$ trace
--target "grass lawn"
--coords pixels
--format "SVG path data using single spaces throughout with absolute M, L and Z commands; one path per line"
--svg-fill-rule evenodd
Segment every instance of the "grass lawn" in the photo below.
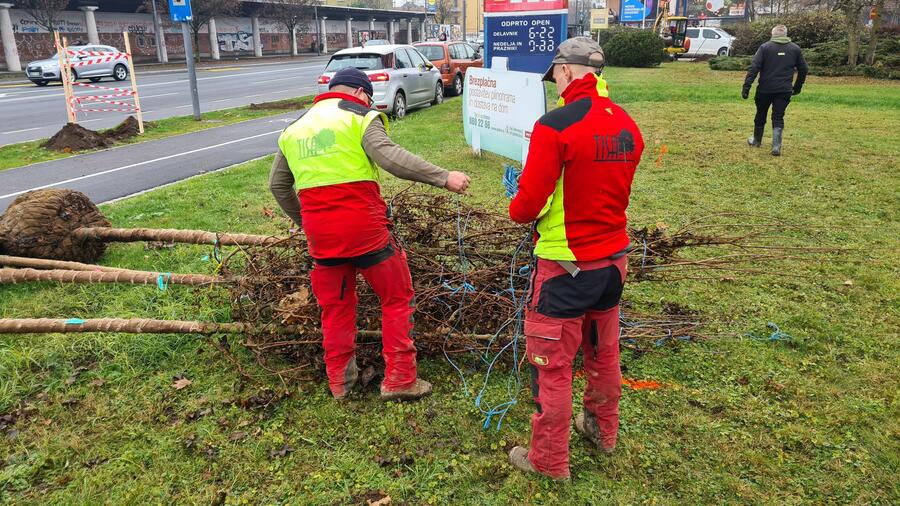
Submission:
M 248 106 L 203 112 L 201 121 L 197 121 L 190 115 L 145 122 L 145 133 L 122 141 L 116 142 L 114 146 L 130 144 L 163 138 L 227 125 L 252 119 L 279 114 L 287 111 L 287 109 L 252 109 Z M 0 147 L 0 171 L 40 162 L 69 157 L 87 152 L 83 151 L 66 153 L 40 147 L 46 140 L 40 140 L 8 145 Z M 276 103 L 295 104 L 298 109 L 311 102 L 313 96 L 305 96 L 291 99 L 276 101 Z
M 686 281 L 627 285 L 625 297 L 640 309 L 657 310 L 662 302 L 675 302 L 702 313 L 720 338 L 668 345 L 642 356 L 622 355 L 626 377 L 663 382 L 661 390 L 623 390 L 620 445 L 615 455 L 605 459 L 573 436 L 570 485 L 524 476 L 506 465 L 506 447 L 528 442 L 532 405 L 525 387 L 500 430 L 482 430 L 482 415 L 473 402 L 485 368 L 466 371 L 470 391 L 466 395 L 457 374 L 441 357 L 420 357 L 420 374 L 435 383 L 435 395 L 416 404 L 380 404 L 374 392 L 344 405 L 330 400 L 323 383 L 284 386 L 269 376 L 243 382 L 228 359 L 202 338 L 190 336 L 78 335 L 0 336 L 0 411 L 18 419 L 0 432 L 0 503 L 211 503 L 365 504 L 366 493 L 379 491 L 407 504 L 897 504 L 900 499 L 900 406 L 898 373 L 900 189 L 900 85 L 890 82 L 812 77 L 787 111 L 783 157 L 769 156 L 769 129 L 763 149 L 749 149 L 744 140 L 752 130 L 753 104 L 740 99 L 741 74 L 709 71 L 705 64 L 678 63 L 655 69 L 607 69 L 612 97 L 629 111 L 643 130 L 647 148 L 633 186 L 630 216 L 633 224 L 680 224 L 711 213 L 730 211 L 767 214 L 812 227 L 823 244 L 853 249 L 838 262 L 824 261 L 791 266 L 792 277 L 756 275 L 729 281 Z M 287 223 L 263 212 L 276 206 L 265 188 L 270 160 L 265 158 L 103 207 L 115 226 L 173 227 L 270 233 L 286 230 Z M 0 317 L 130 317 L 228 319 L 227 299 L 219 291 L 182 288 L 44 285 L 0 286 Z M 460 99 L 451 99 L 441 106 L 418 111 L 392 126 L 393 137 L 408 148 L 448 168 L 464 170 L 473 175 L 470 201 L 500 209 L 504 204 L 499 156 L 472 157 L 463 141 Z M 159 250 L 136 244 L 111 246 L 104 264 L 176 272 L 211 272 L 206 248 L 189 246 Z M 794 338 L 787 341 L 756 341 L 743 335 L 762 332 L 773 321 Z M 240 407 L 267 390 L 291 395 L 264 408 Z M 250 373 L 260 374 L 238 344 L 232 347 Z M 500 402 L 505 391 L 500 380 L 489 391 L 490 400 Z M 193 382 L 181 391 L 170 387 L 178 374 Z M 405 186 L 389 179 L 385 194 Z

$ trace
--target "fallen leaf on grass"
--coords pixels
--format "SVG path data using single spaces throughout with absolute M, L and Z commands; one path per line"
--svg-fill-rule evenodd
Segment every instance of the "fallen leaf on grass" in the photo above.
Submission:
M 275 213 L 270 209 L 266 207 L 263 207 L 262 210 L 263 215 L 264 215 L 269 218 L 275 218 Z
M 73 398 L 69 398 L 62 401 L 62 405 L 67 406 L 67 407 L 76 405 L 79 401 L 78 399 Z
M 392 500 L 390 496 L 384 496 L 384 497 L 376 501 L 372 501 L 370 500 L 367 502 L 368 506 L 388 506 L 392 504 Z
M 212 408 L 204 408 L 206 409 L 199 410 L 189 413 L 186 417 L 186 421 L 194 421 L 200 418 L 207 416 L 212 413 Z
M 192 381 L 188 379 L 184 378 L 180 378 L 182 379 L 178 379 L 170 386 L 173 388 L 177 390 L 181 390 L 191 385 Z
M 98 388 L 104 386 L 106 382 L 105 380 L 101 378 L 97 378 L 89 383 L 89 386 L 94 388 Z
M 230 442 L 235 442 L 244 439 L 249 435 L 246 431 L 238 431 L 233 433 L 232 433 L 229 438 Z
M 78 378 L 82 372 L 89 370 L 89 368 L 82 366 L 76 368 L 73 372 L 65 381 L 65 385 L 70 386 L 75 383 L 76 383 Z
M 290 445 L 286 444 L 279 449 L 275 450 L 271 450 L 269 455 L 271 457 L 269 458 L 284 457 L 293 452 L 294 450 Z

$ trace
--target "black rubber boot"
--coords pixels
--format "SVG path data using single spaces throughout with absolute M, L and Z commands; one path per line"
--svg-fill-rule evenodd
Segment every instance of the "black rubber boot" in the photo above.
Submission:
M 775 127 L 773 130 L 773 142 L 771 155 L 775 156 L 781 156 L 782 141 L 783 133 L 783 128 Z
M 749 137 L 747 142 L 750 146 L 757 147 L 761 146 L 762 137 L 764 132 L 764 126 L 760 127 L 754 126 L 754 134 L 750 137 Z

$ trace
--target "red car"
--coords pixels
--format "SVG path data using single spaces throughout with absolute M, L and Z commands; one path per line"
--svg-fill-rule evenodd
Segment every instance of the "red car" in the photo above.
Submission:
M 464 42 L 426 42 L 413 45 L 426 57 L 431 61 L 440 72 L 443 84 L 451 95 L 460 95 L 463 90 L 464 76 L 469 67 L 483 67 L 482 55 L 472 46 Z

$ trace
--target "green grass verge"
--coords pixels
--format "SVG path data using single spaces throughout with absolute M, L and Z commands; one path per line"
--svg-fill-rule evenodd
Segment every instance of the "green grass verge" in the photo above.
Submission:
M 270 109 L 253 109 L 249 106 L 204 112 L 201 121 L 194 120 L 192 116 L 181 116 L 145 122 L 145 134 L 114 143 L 118 146 L 154 140 L 232 124 L 243 121 L 284 113 L 289 109 L 274 108 Z M 7 145 L 0 147 L 0 171 L 46 161 L 64 158 L 88 152 L 84 151 L 65 153 L 40 147 L 47 139 Z M 269 104 L 293 104 L 299 109 L 312 102 L 313 96 L 304 96 L 291 99 L 269 102 Z
M 792 266 L 793 277 L 746 276 L 731 282 L 695 281 L 627 285 L 626 296 L 637 308 L 657 309 L 662 302 L 675 302 L 700 312 L 720 338 L 665 347 L 640 357 L 623 354 L 625 376 L 665 382 L 666 389 L 623 392 L 620 446 L 615 457 L 602 458 L 575 437 L 571 443 L 572 484 L 560 484 L 521 475 L 506 464 L 505 447 L 528 442 L 531 403 L 525 387 L 499 432 L 482 429 L 482 415 L 442 357 L 420 357 L 421 375 L 435 383 L 435 396 L 416 404 L 381 404 L 372 392 L 347 404 L 330 400 L 322 383 L 286 387 L 269 377 L 245 383 L 219 351 L 201 338 L 186 336 L 72 335 L 0 336 L 0 413 L 23 413 L 17 422 L 0 433 L 0 503 L 208 503 L 224 492 L 228 503 L 354 504 L 370 491 L 382 491 L 398 502 L 413 504 L 896 504 L 898 500 L 900 405 L 897 394 L 900 232 L 898 113 L 899 87 L 886 85 L 873 94 L 864 82 L 813 78 L 788 109 L 784 155 L 773 159 L 767 149 L 749 149 L 744 140 L 752 129 L 753 105 L 739 99 L 740 76 L 679 63 L 648 70 L 608 69 L 611 94 L 637 119 L 648 147 L 635 179 L 629 215 L 633 223 L 677 225 L 708 214 L 727 211 L 762 213 L 815 227 L 822 244 L 853 249 L 844 259 Z M 275 204 L 265 189 L 269 158 L 195 179 L 102 207 L 116 226 L 174 227 L 276 233 L 288 224 L 263 212 Z M 205 289 L 42 285 L 0 286 L 0 317 L 136 317 L 226 319 L 228 302 L 221 293 Z M 502 210 L 501 158 L 472 156 L 462 140 L 460 101 L 452 98 L 445 105 L 418 111 L 392 126 L 393 138 L 426 158 L 473 175 L 471 201 Z M 212 272 L 201 246 L 149 251 L 138 244 L 111 247 L 105 264 L 177 272 Z M 232 403 L 267 388 L 292 395 L 266 409 L 243 409 Z M 746 332 L 762 332 L 770 320 L 794 337 L 787 342 L 761 342 L 743 337 Z M 505 400 L 505 369 L 488 391 L 487 402 Z M 231 346 L 252 374 L 261 374 L 238 344 Z M 194 382 L 182 391 L 169 387 L 179 373 Z M 481 385 L 483 366 L 467 373 L 469 385 Z M 385 194 L 406 186 L 386 175 Z M 287 444 L 294 450 L 284 457 L 271 453 Z

